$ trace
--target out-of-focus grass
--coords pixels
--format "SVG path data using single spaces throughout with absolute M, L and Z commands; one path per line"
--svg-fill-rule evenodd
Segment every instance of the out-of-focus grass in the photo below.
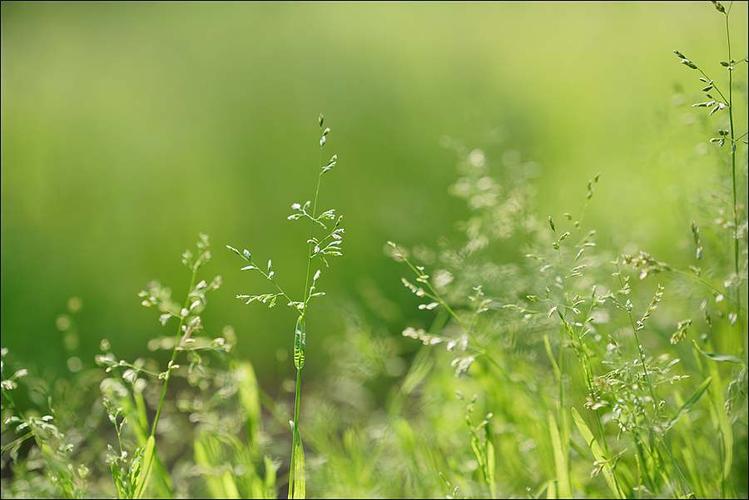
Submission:
M 708 66 L 723 49 L 719 16 L 709 16 L 710 3 L 617 4 L 565 3 L 507 4 L 260 4 L 225 3 L 123 4 L 23 3 L 2 4 L 2 342 L 20 357 L 53 370 L 64 366 L 64 350 L 52 324 L 70 294 L 84 298 L 80 343 L 92 356 L 100 337 L 107 337 L 124 356 L 135 352 L 154 332 L 150 317 L 137 307 L 136 291 L 153 276 L 186 287 L 175 257 L 199 230 L 208 232 L 215 242 L 247 243 L 260 253 L 271 250 L 281 279 L 302 273 L 306 256 L 289 243 L 299 238 L 296 226 L 276 224 L 287 215 L 287 198 L 304 198 L 315 171 L 314 119 L 322 109 L 337 124 L 335 145 L 342 162 L 329 188 L 350 229 L 341 271 L 331 276 L 330 292 L 366 304 L 374 286 L 395 300 L 406 298 L 398 283 L 399 270 L 382 256 L 383 241 L 422 242 L 448 231 L 465 209 L 442 195 L 454 176 L 453 154 L 437 147 L 445 135 L 472 145 L 504 144 L 541 164 L 538 186 L 542 210 L 553 211 L 593 173 L 602 173 L 599 194 L 607 203 L 590 217 L 606 239 L 623 246 L 632 241 L 663 258 L 675 257 L 689 241 L 688 222 L 679 207 L 687 205 L 711 172 L 700 148 L 704 126 L 687 107 L 693 94 L 681 95 L 675 85 L 685 77 L 670 51 L 678 47 Z M 207 324 L 234 323 L 244 355 L 255 363 L 261 380 L 280 376 L 273 354 L 289 345 L 289 316 L 256 309 L 248 315 L 232 297 L 245 285 L 231 274 L 214 300 Z M 732 17 L 737 56 L 746 56 L 746 4 L 736 3 Z M 317 313 L 311 329 L 336 334 L 342 322 L 336 315 Z M 310 372 L 325 361 L 318 340 L 310 338 Z M 231 256 L 218 251 L 211 271 L 228 273 Z M 391 319 L 401 325 L 408 308 L 393 308 Z

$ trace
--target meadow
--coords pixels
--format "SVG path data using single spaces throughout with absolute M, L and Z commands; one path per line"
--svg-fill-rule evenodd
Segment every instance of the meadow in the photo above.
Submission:
M 746 498 L 749 493 L 747 383 L 747 2 L 598 3 L 57 3 L 2 3 L 2 449 L 2 498 Z

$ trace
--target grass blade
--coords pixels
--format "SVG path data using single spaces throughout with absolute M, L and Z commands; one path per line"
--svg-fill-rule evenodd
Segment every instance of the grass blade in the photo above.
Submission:
M 684 403 L 679 409 L 666 426 L 668 430 L 676 423 L 681 416 L 689 411 L 699 400 L 704 393 L 708 388 L 712 380 L 712 377 L 708 377 Z
M 548 415 L 548 421 L 552 443 L 555 468 L 558 486 L 558 496 L 565 498 L 571 498 L 572 496 L 568 471 L 567 456 L 563 449 L 560 435 L 556 420 L 551 412 Z
M 289 485 L 288 498 L 293 499 L 304 499 L 306 495 L 304 452 L 300 434 L 295 427 L 293 435 L 294 444 L 290 467 Z
M 137 479 L 135 488 L 136 498 L 141 498 L 143 494 L 149 478 L 152 467 L 153 457 L 154 459 L 155 440 L 154 436 L 150 436 L 146 442 L 146 444 L 143 455 L 140 472 Z
M 718 362 L 727 362 L 739 364 L 745 363 L 739 358 L 735 356 L 731 355 L 722 354 L 707 352 L 700 348 L 698 344 L 693 340 L 693 345 L 696 350 L 703 356 L 713 361 Z
M 613 494 L 617 498 L 623 498 L 616 482 L 613 469 L 609 460 L 605 455 L 603 450 L 582 417 L 575 408 L 571 408 L 572 416 L 576 426 L 591 450 L 596 461 L 605 464 L 602 470 L 606 482 Z

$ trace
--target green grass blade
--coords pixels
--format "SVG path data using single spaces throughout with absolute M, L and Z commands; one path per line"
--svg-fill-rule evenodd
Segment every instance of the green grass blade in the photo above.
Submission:
M 680 419 L 682 415 L 686 413 L 697 403 L 709 386 L 712 380 L 712 377 L 708 377 L 683 404 L 672 418 L 667 425 L 668 430 Z
M 596 461 L 606 463 L 602 470 L 605 480 L 611 491 L 616 498 L 623 498 L 618 488 L 613 469 L 603 450 L 582 417 L 575 408 L 571 409 L 573 419 L 577 428 L 588 445 Z
M 276 485 L 276 468 L 272 460 L 265 455 L 263 459 L 264 461 L 265 474 L 264 481 L 264 492 L 263 497 L 266 498 L 273 499 L 277 498 Z
M 250 448 L 254 453 L 257 449 L 258 441 L 258 434 L 261 428 L 261 413 L 257 380 L 252 365 L 247 362 L 241 362 L 236 365 L 235 370 L 240 380 L 239 385 L 239 399 L 242 406 L 247 415 L 247 422 L 248 440 Z
M 550 432 L 556 473 L 558 492 L 559 496 L 566 498 L 571 498 L 572 496 L 569 476 L 568 471 L 567 456 L 563 448 L 559 431 L 556 420 L 551 412 L 548 415 L 548 421 Z
M 692 341 L 694 348 L 703 356 L 713 361 L 718 362 L 726 362 L 738 364 L 744 364 L 744 361 L 737 357 L 732 355 L 722 354 L 710 352 L 707 352 L 700 348 L 696 341 Z
M 723 451 L 723 471 L 722 476 L 725 483 L 730 477 L 731 470 L 733 463 L 733 448 L 734 444 L 733 431 L 730 417 L 727 413 L 725 405 L 725 398 L 722 390 L 718 389 L 722 386 L 717 363 L 710 363 L 709 370 L 711 375 L 708 379 L 715 379 L 717 388 L 710 391 L 712 397 L 718 425 L 722 439 Z
M 495 449 L 493 443 L 489 440 L 487 440 L 486 448 L 487 460 L 486 468 L 487 472 L 487 480 L 490 490 L 490 494 L 492 498 L 497 498 L 496 486 L 494 473 L 495 469 L 495 460 L 496 462 L 495 453 Z
M 210 437 L 203 433 L 201 433 L 194 442 L 194 458 L 196 465 L 208 470 L 212 468 L 214 464 L 210 456 Z M 223 498 L 227 496 L 223 483 L 212 474 L 206 474 L 202 476 L 205 480 L 205 484 L 209 494 L 213 498 Z
M 295 427 L 293 435 L 294 444 L 290 467 L 289 485 L 288 498 L 293 499 L 304 499 L 306 495 L 304 452 L 300 434 Z
M 151 473 L 152 463 L 154 459 L 155 441 L 154 436 L 150 436 L 147 441 L 143 454 L 141 469 L 136 481 L 135 494 L 136 498 L 141 498 L 147 485 L 150 474 Z
M 127 416 L 137 424 L 133 426 L 138 442 L 138 445 L 147 449 L 149 430 L 150 432 L 145 401 L 141 392 L 133 391 L 133 402 L 128 398 L 123 399 L 121 403 Z M 149 475 L 155 479 L 153 485 L 155 493 L 162 497 L 169 498 L 173 497 L 173 488 L 170 476 L 162 462 L 156 449 L 153 450 L 153 460 L 150 468 Z
M 224 498 L 235 499 L 241 498 L 236 484 L 233 477 L 232 473 L 229 471 L 225 471 L 222 476 L 222 481 L 224 492 Z
M 549 500 L 553 500 L 557 498 L 556 487 L 556 482 L 552 480 L 548 482 L 547 487 L 547 493 L 546 498 Z
M 547 356 L 551 364 L 556 379 L 558 382 L 561 378 L 561 371 L 559 365 L 554 357 L 553 352 L 548 335 L 544 335 L 544 345 Z

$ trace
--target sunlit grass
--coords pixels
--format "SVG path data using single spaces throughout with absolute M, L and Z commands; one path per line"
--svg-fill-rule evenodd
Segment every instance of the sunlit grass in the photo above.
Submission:
M 203 274 L 213 263 L 208 236 L 201 234 L 194 249 L 183 253 L 187 285 L 181 293 L 152 280 L 136 299 L 159 314 L 135 358 L 120 357 L 104 331 L 94 360 L 82 353 L 84 301 L 73 296 L 56 320 L 70 375 L 53 379 L 43 367 L 2 348 L 2 497 L 234 498 L 323 497 L 570 498 L 747 497 L 747 163 L 745 103 L 747 61 L 731 53 L 731 14 L 740 4 L 713 2 L 711 14 L 722 19 L 726 50 L 713 64 L 691 59 L 689 47 L 678 47 L 674 64 L 683 64 L 702 98 L 683 106 L 711 130 L 701 143 L 715 154 L 703 156 L 715 178 L 684 210 L 683 247 L 675 243 L 669 256 L 637 244 L 626 234 L 601 238 L 607 224 L 627 233 L 665 224 L 659 214 L 608 210 L 622 201 L 605 196 L 608 177 L 593 169 L 558 196 L 565 201 L 551 210 L 538 196 L 543 166 L 502 144 L 446 139 L 442 143 L 456 155 L 457 175 L 446 193 L 429 191 L 422 196 L 462 203 L 462 217 L 439 216 L 440 232 L 424 245 L 418 209 L 401 213 L 391 229 L 402 236 L 401 227 L 415 228 L 409 244 L 386 242 L 381 246 L 401 272 L 406 297 L 364 287 L 325 296 L 321 287 L 335 259 L 343 256 L 342 215 L 323 203 L 346 193 L 323 189 L 331 171 L 337 169 L 338 155 L 328 152 L 331 131 L 319 116 L 318 157 L 304 164 L 311 199 L 292 203 L 286 222 L 260 213 L 263 230 L 244 236 L 252 250 L 226 247 L 242 260 L 242 273 L 228 273 L 229 289 L 243 305 L 285 306 L 287 327 L 246 335 L 206 314 L 209 297 L 218 297 L 223 278 Z M 253 366 L 236 349 L 242 343 L 262 357 L 264 343 L 278 337 L 288 346 L 272 358 L 280 388 L 258 382 Z M 298 253 L 270 246 L 272 232 L 298 228 Z M 320 357 L 329 360 L 318 376 L 301 384 L 305 364 Z M 276 253 L 299 255 L 298 273 L 277 265 Z M 324 336 L 321 315 L 335 315 L 343 327 Z M 372 213 L 388 199 L 362 195 L 358 201 Z M 345 234 L 369 230 L 363 218 Z M 660 189 L 680 187 L 684 180 L 676 176 Z M 265 315 L 261 308 L 243 308 L 242 315 Z M 274 186 L 274 193 L 285 193 L 291 183 Z M 252 285 L 239 280 L 247 276 L 258 278 Z M 272 175 L 260 168 L 252 176 Z

